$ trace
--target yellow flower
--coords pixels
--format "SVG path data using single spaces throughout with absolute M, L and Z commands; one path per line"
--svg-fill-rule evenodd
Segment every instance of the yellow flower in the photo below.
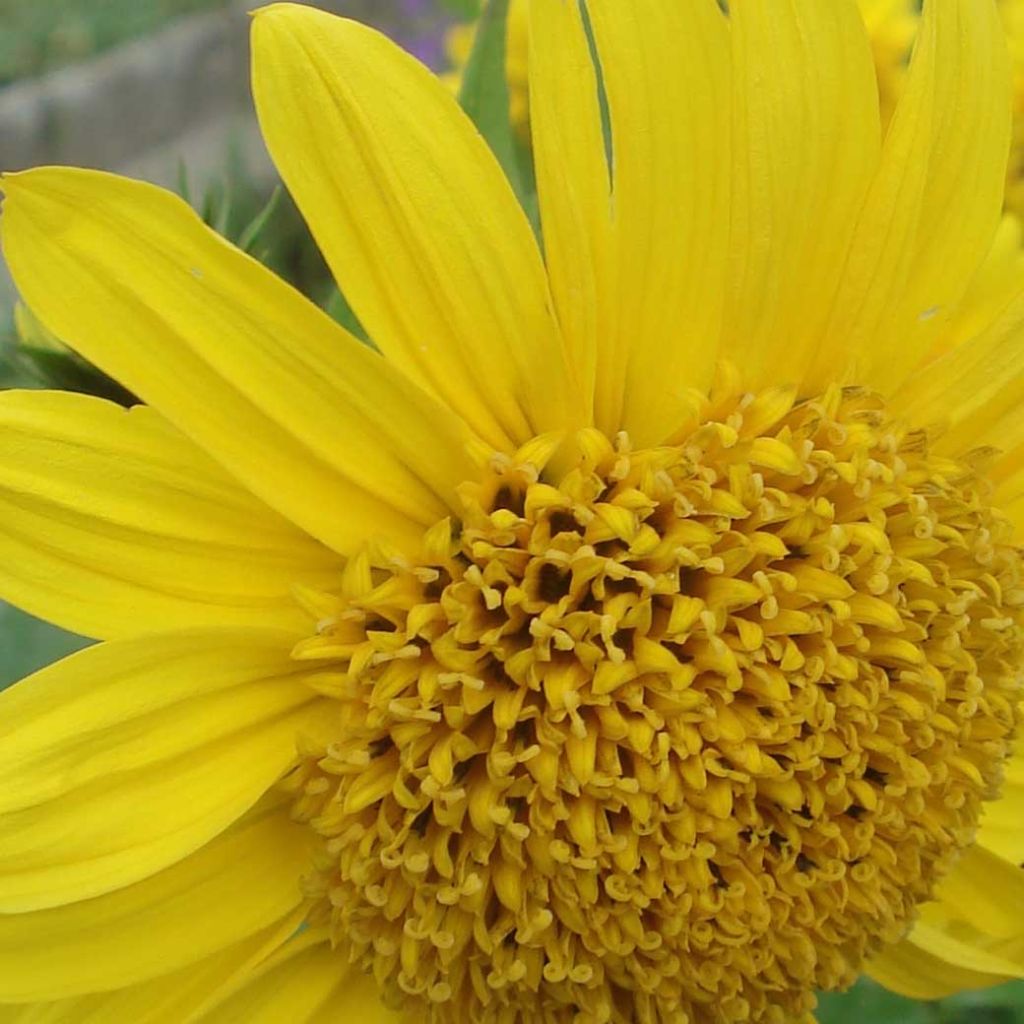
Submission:
M 44 325 L 148 403 L 128 412 L 83 395 L 11 392 L 0 396 L 0 594 L 36 614 L 103 640 L 0 695 L 0 997 L 17 1023 L 424 1021 L 434 1024 L 721 1024 L 806 1020 L 817 990 L 847 986 L 863 969 L 900 991 L 929 997 L 1024 975 L 1024 759 L 1011 753 L 1022 674 L 1024 578 L 1014 531 L 1024 527 L 1024 299 L 1001 299 L 1008 241 L 997 234 L 1009 137 L 1009 72 L 995 6 L 986 0 L 931 0 L 893 125 L 882 143 L 871 52 L 859 14 L 847 3 L 735 4 L 727 21 L 714 3 L 587 2 L 612 128 L 608 166 L 591 48 L 576 0 L 531 3 L 531 124 L 543 226 L 543 254 L 495 160 L 443 85 L 379 34 L 303 6 L 273 4 L 254 19 L 255 102 L 271 152 L 378 353 L 365 347 L 162 190 L 100 173 L 49 168 L 4 177 L 3 244 L 18 287 Z

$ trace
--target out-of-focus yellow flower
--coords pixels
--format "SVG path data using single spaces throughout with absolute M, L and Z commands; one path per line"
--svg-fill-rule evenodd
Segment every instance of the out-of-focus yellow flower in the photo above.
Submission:
M 148 403 L 128 411 L 80 394 L 15 392 L 0 394 L 0 597 L 102 642 L 0 693 L 0 1000 L 5 1023 L 292 1024 L 351 1020 L 366 1024 L 778 1024 L 809 1020 L 817 990 L 845 987 L 864 969 L 896 990 L 926 998 L 1024 976 L 1024 753 L 1015 748 L 1024 661 L 1024 311 L 1012 221 L 1001 223 L 1011 79 L 996 8 L 987 0 L 929 0 L 891 127 L 883 140 L 870 42 L 851 3 L 736 3 L 728 20 L 712 1 L 588 0 L 591 40 L 576 0 L 531 0 L 530 94 L 542 244 L 483 138 L 434 75 L 375 31 L 297 4 L 272 4 L 253 21 L 254 93 L 267 144 L 375 352 L 158 188 L 91 171 L 45 168 L 4 177 L 2 243 L 17 286 L 44 326 Z

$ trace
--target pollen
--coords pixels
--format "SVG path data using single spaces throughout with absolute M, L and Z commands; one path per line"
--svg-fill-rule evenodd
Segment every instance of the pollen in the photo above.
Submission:
M 337 593 L 303 595 L 318 625 L 294 656 L 321 663 L 317 685 L 335 711 L 289 781 L 296 813 L 317 834 L 317 858 L 305 882 L 314 924 L 328 927 L 340 954 L 373 974 L 391 1004 L 434 1024 L 716 1024 L 793 1021 L 814 1009 L 814 992 L 850 985 L 873 950 L 904 935 L 919 905 L 975 834 L 983 802 L 996 796 L 1016 719 L 1024 638 L 1024 577 L 1009 525 L 991 506 L 973 462 L 936 455 L 926 435 L 890 418 L 882 399 L 864 389 L 835 389 L 806 401 L 783 389 L 716 399 L 672 444 L 634 451 L 629 438 L 584 430 L 569 440 L 539 437 L 513 456 L 495 455 L 479 478 L 460 488 L 461 516 L 431 528 L 416 561 L 377 545 L 350 560 Z

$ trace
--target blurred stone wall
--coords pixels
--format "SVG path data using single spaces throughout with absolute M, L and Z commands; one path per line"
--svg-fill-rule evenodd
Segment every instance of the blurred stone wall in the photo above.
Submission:
M 67 68 L 0 88 L 0 170 L 15 170 L 43 164 L 68 164 L 111 170 L 173 187 L 183 164 L 196 191 L 222 172 L 229 159 L 240 160 L 248 176 L 269 186 L 275 177 L 256 128 L 249 95 L 249 12 L 260 3 L 244 0 L 219 10 L 185 17 L 156 33 Z M 315 5 L 380 27 L 428 62 L 436 66 L 442 58 L 443 19 L 435 0 L 320 0 Z M 0 264 L 0 315 L 10 296 L 10 285 Z

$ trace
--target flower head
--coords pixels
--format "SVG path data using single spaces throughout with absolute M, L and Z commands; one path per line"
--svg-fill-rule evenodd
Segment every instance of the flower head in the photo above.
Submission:
M 379 34 L 304 7 L 275 3 L 254 19 L 255 99 L 269 148 L 378 353 L 364 346 L 158 189 L 92 172 L 45 169 L 4 178 L 4 249 L 20 289 L 45 326 L 149 403 L 127 412 L 82 395 L 9 393 L 0 398 L 2 593 L 31 611 L 105 640 L 3 694 L 0 1000 L 57 1003 L 56 1019 L 429 1021 L 433 1024 L 723 1024 L 804 1020 L 818 990 L 845 987 L 864 969 L 904 992 L 932 995 L 1021 975 L 1020 772 L 1013 751 L 1024 657 L 1024 445 L 1020 417 L 1023 299 L 1008 296 L 1019 268 L 999 222 L 1009 130 L 1009 74 L 995 5 L 977 0 L 930 2 L 884 145 L 870 44 L 853 4 L 697 4 L 546 0 L 529 5 L 531 118 L 544 254 L 498 165 L 442 84 Z

